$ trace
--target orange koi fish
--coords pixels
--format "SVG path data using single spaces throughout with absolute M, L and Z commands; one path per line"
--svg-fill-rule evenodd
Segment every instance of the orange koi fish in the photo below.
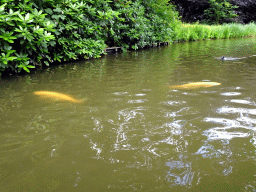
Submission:
M 34 94 L 44 98 L 48 98 L 58 101 L 66 101 L 74 103 L 80 103 L 84 102 L 82 100 L 78 100 L 68 95 L 60 93 L 47 91 L 37 91 L 35 92 L 34 93 Z
M 176 85 L 172 86 L 168 85 L 171 89 L 195 89 L 205 87 L 203 88 L 208 87 L 210 87 L 219 85 L 222 83 L 214 82 L 194 82 L 190 83 L 181 85 Z

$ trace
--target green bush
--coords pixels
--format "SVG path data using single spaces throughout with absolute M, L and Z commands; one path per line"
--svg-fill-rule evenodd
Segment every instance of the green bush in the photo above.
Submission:
M 0 38 L 0 48 L 2 52 L 0 56 L 0 71 L 4 71 L 6 68 L 10 68 L 15 71 L 20 72 L 22 68 L 29 73 L 29 68 L 34 68 L 35 66 L 30 64 L 40 64 L 40 58 L 47 57 L 48 52 L 48 48 L 54 41 L 55 37 L 50 33 L 56 30 L 53 29 L 53 24 L 45 19 L 46 14 L 42 14 L 42 11 L 38 11 L 36 8 L 32 9 L 32 3 L 29 3 L 29 0 L 25 0 L 21 3 L 14 0 L 2 0 L 0 8 L 0 29 L 1 33 Z
M 80 59 L 97 58 L 101 56 L 107 46 L 121 46 L 124 50 L 129 48 L 136 49 L 156 44 L 162 42 L 171 41 L 174 36 L 173 30 L 180 24 L 178 13 L 173 6 L 168 4 L 168 0 L 147 0 L 143 1 L 137 0 L 99 0 L 95 1 L 89 0 L 9 0 L 0 0 L 1 4 L 0 9 L 0 47 L 2 51 L 0 58 L 0 70 L 3 71 L 9 69 L 19 72 L 23 69 L 29 73 L 29 68 L 33 68 L 37 65 L 42 66 L 43 64 L 48 65 L 53 62 L 59 62 Z
M 233 9 L 238 8 L 238 6 L 232 6 L 228 1 L 230 0 L 209 0 L 209 3 L 210 7 L 204 11 L 204 14 L 207 18 L 207 23 L 212 24 L 216 24 L 223 23 L 225 22 L 227 18 L 233 18 L 239 16 L 235 14 L 234 13 Z
M 136 49 L 142 48 L 146 46 L 150 46 L 155 45 L 160 42 L 164 42 L 171 41 L 174 36 L 173 32 L 176 26 L 180 24 L 178 13 L 173 5 L 168 4 L 168 0 L 149 0 L 141 1 L 135 0 L 133 1 L 119 0 L 111 4 L 112 9 L 119 12 L 119 17 L 112 22 L 105 26 L 106 31 L 105 36 L 108 37 L 106 42 L 108 46 L 120 46 L 125 49 L 129 48 Z

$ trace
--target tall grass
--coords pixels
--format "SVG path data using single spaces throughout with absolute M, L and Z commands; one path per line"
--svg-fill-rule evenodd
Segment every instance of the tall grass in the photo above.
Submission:
M 176 28 L 175 34 L 174 41 L 191 41 L 195 40 L 216 39 L 238 38 L 244 37 L 255 36 L 256 36 L 256 23 L 251 23 L 246 25 L 231 23 L 233 24 L 213 25 L 205 25 L 197 23 L 193 24 L 183 24 Z

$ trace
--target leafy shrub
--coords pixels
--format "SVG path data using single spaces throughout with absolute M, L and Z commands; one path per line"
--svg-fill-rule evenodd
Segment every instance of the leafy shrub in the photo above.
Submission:
M 52 43 L 55 37 L 50 33 L 54 31 L 53 24 L 45 20 L 45 14 L 42 14 L 42 11 L 38 11 L 36 8 L 32 10 L 32 3 L 29 3 L 29 0 L 25 0 L 21 3 L 14 0 L 9 0 L 8 3 L 5 3 L 0 6 L 0 29 L 1 33 L 0 38 L 0 48 L 2 52 L 0 56 L 0 71 L 4 71 L 6 68 L 10 68 L 19 72 L 23 69 L 29 73 L 29 68 L 34 68 L 35 66 L 30 64 L 40 64 L 40 58 L 47 57 L 48 51 L 48 44 L 49 40 Z M 1 3 L 2 3 L 8 0 L 2 0 Z
M 80 59 L 96 58 L 100 57 L 106 46 L 121 46 L 124 50 L 129 48 L 136 49 L 154 45 L 160 42 L 172 41 L 173 35 L 173 31 L 179 23 L 178 13 L 172 5 L 168 5 L 168 0 L 147 0 L 143 1 L 137 0 L 96 0 L 98 1 L 87 0 L 0 0 L 1 4 L 0 9 L 0 48 L 3 50 L 0 56 L 0 70 L 3 71 L 9 69 L 19 72 L 23 69 L 29 73 L 29 68 L 33 68 L 37 65 L 42 66 L 43 64 L 48 65 L 53 62 L 59 62 Z
M 174 36 L 173 32 L 176 26 L 180 24 L 178 13 L 173 5 L 169 4 L 167 0 L 150 0 L 140 1 L 136 0 L 132 1 L 118 0 L 114 3 L 110 4 L 112 10 L 118 11 L 119 14 L 118 17 L 109 22 L 104 25 L 105 31 L 105 37 L 107 37 L 106 44 L 111 47 L 112 46 L 120 46 L 124 49 L 131 48 L 135 50 L 146 46 L 150 46 L 155 45 L 160 42 L 164 42 L 171 41 Z
M 225 22 L 226 19 L 229 18 L 233 18 L 239 16 L 235 14 L 234 13 L 233 9 L 238 8 L 238 6 L 233 6 L 227 1 L 229 0 L 209 0 L 209 2 L 210 8 L 205 10 L 204 13 L 204 15 L 208 18 L 207 23 L 212 24 L 217 24 Z

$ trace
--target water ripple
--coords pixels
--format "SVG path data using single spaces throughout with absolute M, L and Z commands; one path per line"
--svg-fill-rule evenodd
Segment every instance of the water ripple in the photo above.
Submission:
M 167 165 L 170 169 L 171 170 L 167 171 L 167 178 L 168 182 L 172 182 L 173 185 L 190 185 L 193 179 L 194 173 L 192 170 L 191 163 L 184 163 L 181 161 L 173 161 L 169 162 L 166 162 L 166 167 Z
M 234 127 L 240 125 L 239 122 L 235 121 L 237 120 L 233 120 L 222 118 L 211 118 L 209 117 L 208 119 L 208 117 L 203 120 L 206 122 L 211 122 L 221 124 L 228 126 Z
M 128 103 L 143 103 L 149 100 L 145 99 L 139 99 L 137 100 L 129 100 Z
M 174 105 L 178 105 L 186 103 L 186 101 L 167 101 L 162 103 L 165 103 L 163 104 L 170 106 Z
M 216 110 L 218 111 L 216 112 L 221 113 L 227 114 L 230 113 L 244 113 L 249 114 L 256 115 L 256 109 L 239 108 L 234 108 L 225 106 Z
M 248 137 L 251 135 L 247 132 L 247 128 L 245 127 L 240 127 L 241 132 L 237 129 L 233 129 L 233 127 L 225 127 L 223 128 L 218 127 L 207 130 L 203 134 L 207 136 L 209 140 L 226 139 L 231 140 L 229 139 L 241 137 L 243 138 Z M 229 129 L 231 130 L 229 133 Z M 242 128 L 244 129 L 241 129 Z M 242 132 L 243 131 L 245 132 Z
M 224 93 L 220 93 L 220 95 L 227 96 L 236 96 L 242 94 L 238 92 L 226 92 Z
M 251 102 L 250 101 L 237 99 L 234 99 L 230 100 L 230 102 L 242 104 L 246 104 L 253 105 L 255 104 Z
M 254 118 L 249 117 L 249 114 L 254 115 L 256 115 L 256 109 L 236 108 L 232 108 L 224 106 L 224 107 L 218 109 L 217 112 L 219 113 L 226 114 L 230 114 L 238 113 L 239 116 L 235 119 L 217 118 L 207 117 L 203 120 L 206 122 L 210 122 L 214 124 L 220 124 L 224 126 L 222 127 L 214 127 L 204 131 L 204 135 L 206 135 L 207 136 L 209 140 L 225 139 L 229 140 L 235 138 L 241 137 L 242 138 L 249 137 L 255 129 L 256 121 Z
M 117 95 L 127 95 L 129 93 L 127 92 L 115 92 L 112 94 Z

